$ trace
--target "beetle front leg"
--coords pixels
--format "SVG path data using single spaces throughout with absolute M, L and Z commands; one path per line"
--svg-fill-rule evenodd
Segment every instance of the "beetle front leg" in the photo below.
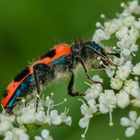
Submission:
M 91 79 L 88 73 L 88 71 L 84 62 L 80 57 L 79 60 L 84 70 L 84 72 L 86 76 L 87 79 L 92 83 L 101 83 L 101 82 L 94 80 Z

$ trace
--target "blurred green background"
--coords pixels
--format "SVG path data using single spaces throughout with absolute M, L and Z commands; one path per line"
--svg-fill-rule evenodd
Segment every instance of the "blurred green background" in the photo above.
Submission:
M 68 43 L 72 43 L 75 38 L 86 40 L 91 39 L 94 32 L 96 28 L 94 24 L 98 21 L 104 22 L 100 18 L 100 14 L 104 13 L 108 18 L 113 18 L 116 12 L 121 12 L 120 4 L 123 0 L 58 0 L 60 1 L 54 0 L 22 0 L 24 1 L 18 0 L 0 0 L 0 91 L 1 95 L 8 84 L 18 72 L 19 72 L 27 65 L 50 49 L 54 44 L 64 42 Z M 108 123 L 109 119 L 108 115 L 99 116 L 93 119 L 92 119 L 87 135 L 87 140 L 126 140 L 124 133 L 124 128 L 120 127 L 119 118 L 123 116 L 128 114 L 129 107 L 128 110 L 115 110 L 113 114 L 114 126 L 109 128 Z M 55 140 L 79 140 L 81 134 L 84 130 L 80 129 L 78 125 L 78 121 L 82 116 L 79 109 L 81 104 L 76 98 L 68 97 L 68 102 L 58 109 L 61 111 L 66 106 L 70 108 L 69 114 L 72 114 L 73 120 L 72 127 L 64 126 L 55 127 L 51 127 L 51 134 Z M 60 102 L 67 95 L 67 89 L 68 77 L 65 79 L 63 79 L 59 82 L 50 85 L 44 93 L 44 94 L 48 94 L 51 92 L 55 92 L 55 97 L 56 102 Z M 75 89 L 79 91 L 85 91 L 87 87 L 84 83 L 84 76 L 82 70 L 78 74 L 77 79 L 75 85 Z M 140 140 L 140 130 L 138 130 L 135 136 L 128 139 L 133 140 Z M 102 74 L 105 72 L 100 72 L 98 73 Z

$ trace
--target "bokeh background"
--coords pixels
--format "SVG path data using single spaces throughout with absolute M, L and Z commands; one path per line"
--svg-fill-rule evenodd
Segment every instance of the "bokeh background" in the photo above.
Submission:
M 113 18 L 117 12 L 121 12 L 120 4 L 122 0 L 58 0 L 22 0 L 24 1 L 18 0 L 4 0 L 6 1 L 0 0 L 0 97 L 1 97 L 6 87 L 16 74 L 20 72 L 25 66 L 30 64 L 37 58 L 43 54 L 47 51 L 57 43 L 73 43 L 74 38 L 86 40 L 90 40 L 96 28 L 94 24 L 98 21 L 104 22 L 100 18 L 100 14 L 104 13 L 108 18 Z M 130 108 L 126 110 L 115 110 L 113 114 L 114 126 L 109 128 L 108 124 L 109 120 L 108 114 L 96 117 L 91 121 L 89 129 L 87 133 L 87 140 L 126 140 L 124 133 L 124 128 L 120 127 L 119 118 L 125 115 L 127 115 Z M 81 103 L 76 98 L 68 97 L 67 103 L 58 108 L 61 112 L 66 106 L 70 109 L 69 114 L 72 114 L 73 120 L 72 127 L 65 126 L 53 127 L 50 128 L 51 134 L 55 140 L 79 140 L 81 134 L 85 131 L 78 127 L 78 121 L 82 116 L 80 112 L 80 107 Z M 54 99 L 57 103 L 61 101 L 67 96 L 67 85 L 69 77 L 63 79 L 56 83 L 51 83 L 48 87 L 44 92 L 45 96 L 52 92 L 55 94 Z M 81 92 L 85 91 L 87 87 L 84 83 L 85 78 L 83 72 L 79 69 L 76 80 L 75 86 L 75 90 L 81 91 Z M 140 130 L 138 130 L 135 136 L 128 140 L 140 140 Z M 90 74 L 99 73 L 105 77 L 104 72 L 98 71 L 94 72 L 90 72 Z M 31 135 L 34 133 L 39 134 L 41 128 L 39 128 L 38 132 L 30 131 Z M 106 87 L 108 87 L 108 83 L 106 81 Z M 33 126 L 28 129 L 32 130 Z

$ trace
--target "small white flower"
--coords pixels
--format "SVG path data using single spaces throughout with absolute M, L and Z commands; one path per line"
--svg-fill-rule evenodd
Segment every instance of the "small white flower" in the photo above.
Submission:
M 72 122 L 72 118 L 69 116 L 67 116 L 67 114 L 69 110 L 66 108 L 64 112 L 60 114 L 60 116 L 62 120 L 62 123 L 63 121 L 66 125 L 71 126 Z
M 79 122 L 79 126 L 82 128 L 87 128 L 89 124 L 90 118 L 91 117 L 86 116 L 82 118 L 81 118 Z
M 116 73 L 117 77 L 121 78 L 122 80 L 126 80 L 126 79 L 129 75 L 131 72 L 131 68 L 132 66 L 131 61 L 127 61 L 125 64 L 119 67 L 117 72 Z
M 34 114 L 28 114 L 28 111 L 26 114 L 22 114 L 22 116 L 18 116 L 17 119 L 18 123 L 21 124 L 21 123 L 25 124 L 29 124 L 34 123 L 36 119 L 35 120 Z
M 138 45 L 134 44 L 132 44 L 131 47 L 131 51 L 133 52 L 137 52 L 138 50 Z
M 131 100 L 131 102 L 135 107 L 139 107 L 140 109 L 140 95 L 137 96 L 137 97 Z
M 23 129 L 18 128 L 14 128 L 16 129 L 13 129 L 13 133 L 16 135 L 15 138 L 17 136 L 19 140 L 29 140 L 29 136 L 25 133 Z
M 125 127 L 129 126 L 130 125 L 130 121 L 129 118 L 125 117 L 122 117 L 120 121 L 121 125 Z
M 93 84 L 92 83 L 91 88 L 88 89 L 85 93 L 86 93 L 85 97 L 84 97 L 87 101 L 91 99 L 95 99 L 99 97 L 98 96 L 102 93 L 102 89 L 103 89 L 101 84 Z
M 129 95 L 125 92 L 123 90 L 119 92 L 120 93 L 116 95 L 117 99 L 117 104 L 120 108 L 124 109 L 123 108 L 127 107 L 130 103 Z
M 62 119 L 61 118 L 58 114 L 58 111 L 57 110 L 54 110 L 50 111 L 50 113 L 51 123 L 55 125 L 60 125 L 62 123 Z
M 41 132 L 41 136 L 45 139 L 49 137 L 49 131 L 47 129 L 43 129 Z
M 124 36 L 124 35 L 128 33 L 128 27 L 124 26 L 123 26 L 115 33 L 117 34 L 115 34 L 118 39 L 122 39 Z
M 126 48 L 124 48 L 123 50 L 122 48 L 121 55 L 121 56 L 128 59 L 128 61 L 131 57 L 131 53 L 130 49 Z
M 115 70 L 112 69 L 108 67 L 105 69 L 107 75 L 108 75 L 109 78 L 112 78 L 115 73 Z
M 11 122 L 7 121 L 4 121 L 0 123 L 0 134 L 2 134 L 6 132 L 7 131 L 12 128 L 12 126 Z
M 134 75 L 140 75 L 140 63 L 137 63 L 134 67 L 133 65 L 132 71 Z
M 66 125 L 71 126 L 72 122 L 72 118 L 69 116 L 68 116 L 64 119 L 63 120 L 63 121 Z
M 5 135 L 4 140 L 13 140 L 14 138 L 13 137 L 13 133 L 11 131 L 7 131 L 4 135 L 4 137 Z
M 51 110 L 53 105 L 54 105 L 54 101 L 48 96 L 47 96 L 45 101 L 44 104 L 45 107 L 49 107 Z
M 129 16 L 125 18 L 124 21 L 124 25 L 128 27 L 132 26 L 133 25 L 135 20 L 134 16 Z
M 116 104 L 117 100 L 115 94 L 113 90 L 105 90 L 105 93 L 101 94 L 99 98 L 99 109 L 100 113 L 104 114 L 109 112 L 109 118 L 110 116 L 109 125 L 112 126 L 113 125 L 112 118 L 112 113 L 114 108 L 116 108 Z
M 125 83 L 124 87 L 123 88 L 125 92 L 133 96 L 134 97 L 136 97 L 140 95 L 140 89 L 139 82 L 137 81 L 135 81 L 131 79 L 129 81 L 128 79 Z
M 131 121 L 135 121 L 137 118 L 137 112 L 133 111 L 130 111 L 129 113 L 129 117 Z
M 43 129 L 41 132 L 41 136 L 36 136 L 35 135 L 34 140 L 53 140 L 51 136 L 49 135 L 49 131 L 47 129 Z
M 111 82 L 110 80 L 111 84 L 109 85 L 113 88 L 111 89 L 115 89 L 118 90 L 122 88 L 123 84 L 123 80 L 119 77 L 115 76 L 115 78 L 111 78 Z
M 126 137 L 132 137 L 135 133 L 135 129 L 132 127 L 128 127 L 125 132 Z
M 106 113 L 110 111 L 110 109 L 116 108 L 116 104 L 117 100 L 115 94 L 113 90 L 105 90 L 105 93 L 102 93 L 99 98 L 99 109 L 101 113 Z
M 110 34 L 102 29 L 97 29 L 99 30 L 96 30 L 94 35 L 93 38 L 94 41 L 98 42 L 102 40 L 106 40 L 110 39 L 111 35 L 110 37 Z
M 110 111 L 109 110 L 103 103 L 101 103 L 97 106 L 99 106 L 99 111 L 104 114 Z
M 81 128 L 85 128 L 85 130 L 83 134 L 81 135 L 82 139 L 83 137 L 84 139 L 87 132 L 89 127 L 89 123 L 91 118 L 90 116 L 84 116 L 84 117 L 80 119 L 79 124 L 79 125 Z
M 105 22 L 104 24 L 106 31 L 110 33 L 111 34 L 115 33 L 118 29 L 119 28 L 119 24 L 117 24 L 116 20 L 113 20 L 109 22 Z
M 92 117 L 93 115 L 93 113 L 90 107 L 88 107 L 85 103 L 83 104 L 82 104 L 80 108 L 82 115 Z
M 42 137 L 38 136 L 36 136 L 35 135 L 34 140 L 43 140 Z
M 87 102 L 89 106 L 93 113 L 97 112 L 97 107 L 95 99 L 89 99 L 91 100 L 87 100 L 89 101 Z
M 135 21 L 134 24 L 134 25 L 136 29 L 140 29 L 140 19 L 137 20 L 139 21 Z
M 137 117 L 137 113 L 134 111 L 130 111 L 129 114 L 129 118 L 125 117 L 122 117 L 120 120 L 120 124 L 125 127 L 128 127 L 125 132 L 126 137 L 130 137 L 134 135 L 135 134 L 135 130 L 137 130 L 140 126 L 140 117 Z
M 35 112 L 34 116 L 36 119 L 36 124 L 38 122 L 39 123 L 43 123 L 45 121 L 46 117 L 45 112 L 43 111 L 37 111 L 39 112 Z
M 135 13 L 136 8 L 137 10 L 138 5 L 138 1 L 136 0 L 134 0 L 130 2 L 128 9 L 130 13 Z

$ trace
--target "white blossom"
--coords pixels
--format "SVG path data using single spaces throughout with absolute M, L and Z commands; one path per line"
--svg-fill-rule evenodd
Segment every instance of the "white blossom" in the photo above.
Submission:
M 127 26 L 122 26 L 115 34 L 117 38 L 121 40 L 124 36 L 124 35 L 128 33 L 128 31 L 129 31 Z
M 116 73 L 117 77 L 121 78 L 122 80 L 126 80 L 126 79 L 129 75 L 131 72 L 131 68 L 132 66 L 131 61 L 127 61 L 125 64 L 119 67 Z
M 11 131 L 7 131 L 6 133 L 5 131 L 4 137 L 5 135 L 4 140 L 13 140 L 14 138 L 13 133 Z
M 98 96 L 102 93 L 102 89 L 103 89 L 101 84 L 93 84 L 92 83 L 91 88 L 90 88 L 84 93 L 86 94 L 84 98 L 87 100 L 91 99 L 95 99 L 99 97 Z
M 38 136 L 36 136 L 35 135 L 34 140 L 43 140 L 42 137 Z
M 110 109 L 116 108 L 116 104 L 117 100 L 115 94 L 113 90 L 105 90 L 105 93 L 102 93 L 99 98 L 99 109 L 101 113 L 106 113 L 110 111 Z
M 49 135 L 49 131 L 47 129 L 43 129 L 41 132 L 41 137 L 37 136 L 34 138 L 38 139 L 37 138 L 39 139 L 46 140 L 53 140 L 51 136 Z
M 85 103 L 83 104 L 82 104 L 80 108 L 81 110 L 82 115 L 92 117 L 93 115 L 92 109 L 87 105 Z
M 15 117 L 12 115 L 13 116 L 9 116 L 8 114 L 2 113 L 4 114 L 0 114 L 0 134 L 2 134 L 9 130 L 13 128 L 12 122 L 13 123 L 15 121 Z
M 126 137 L 130 137 L 134 135 L 136 130 L 140 127 L 140 115 L 138 118 L 137 113 L 138 112 L 132 111 L 130 111 L 129 114 L 129 118 L 127 117 L 122 117 L 120 121 L 121 125 L 125 127 L 127 127 L 127 128 L 125 132 Z
M 62 123 L 63 121 L 66 125 L 71 126 L 72 122 L 72 118 L 69 116 L 67 116 L 67 113 L 70 111 L 68 109 L 64 109 L 66 110 L 60 114 L 60 116 L 62 120 Z
M 116 71 L 110 68 L 108 66 L 105 70 L 107 75 L 108 75 L 109 78 L 112 78 L 114 76 L 115 72 Z
M 111 78 L 111 82 L 110 80 L 111 84 L 110 85 L 112 89 L 114 89 L 118 90 L 122 88 L 123 84 L 123 80 L 119 77 L 115 76 L 115 78 Z
M 132 137 L 135 133 L 135 129 L 132 127 L 128 127 L 125 132 L 126 137 Z
M 134 75 L 140 75 L 140 63 L 137 63 L 134 67 L 133 65 L 132 71 Z
M 128 93 L 127 93 L 122 90 L 116 95 L 117 99 L 117 103 L 118 107 L 122 108 L 122 109 L 126 107 L 130 104 L 130 99 Z
M 94 42 L 95 41 L 98 42 L 102 40 L 106 40 L 110 39 L 111 36 L 110 36 L 109 32 L 107 32 L 102 29 L 98 29 L 98 31 L 97 29 L 93 37 Z
M 140 29 L 140 19 L 137 20 L 139 21 L 135 21 L 134 24 L 134 25 L 136 29 Z
M 132 106 L 139 107 L 140 108 L 140 95 L 135 98 L 131 100 L 131 103 L 134 105 Z
M 137 81 L 135 81 L 131 79 L 126 81 L 125 80 L 125 84 L 123 88 L 125 92 L 126 92 L 134 97 L 136 97 L 140 95 L 140 91 L 139 82 Z
M 86 116 L 82 118 L 81 118 L 79 122 L 80 127 L 83 128 L 87 128 L 89 124 L 90 118 L 91 117 Z
M 114 108 L 116 108 L 117 99 L 116 98 L 115 94 L 113 90 L 105 90 L 105 93 L 101 94 L 99 98 L 99 109 L 100 113 L 103 113 L 104 114 L 109 112 L 110 122 L 109 120 L 109 125 L 112 126 L 113 125 L 112 118 L 112 113 Z
M 109 32 L 111 34 L 115 33 L 119 28 L 120 26 L 121 25 L 116 22 L 116 19 L 115 19 L 110 22 L 106 22 L 105 21 L 104 26 L 107 32 Z
M 60 125 L 62 123 L 62 119 L 61 118 L 58 114 L 58 111 L 56 110 L 52 110 L 50 113 L 50 115 L 51 123 L 55 125 Z
M 27 133 L 26 135 L 26 133 L 23 129 L 19 128 L 14 128 L 11 130 L 7 131 L 4 135 L 4 137 L 5 135 L 4 140 L 29 140 L 29 137 Z

